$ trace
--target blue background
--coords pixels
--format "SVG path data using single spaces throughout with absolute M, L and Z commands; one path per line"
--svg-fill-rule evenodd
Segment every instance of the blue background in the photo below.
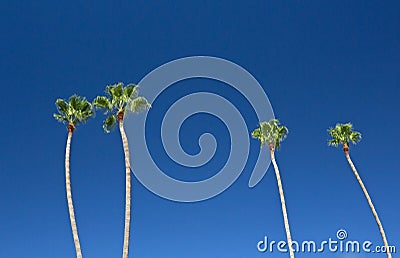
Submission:
M 29 257 L 75 257 L 65 195 L 64 170 L 65 127 L 53 119 L 56 98 L 77 93 L 91 99 L 102 93 L 105 85 L 117 82 L 137 82 L 149 72 L 160 65 L 178 58 L 195 55 L 207 55 L 225 58 L 242 66 L 255 76 L 268 95 L 276 115 L 291 131 L 276 156 L 281 172 L 293 238 L 299 241 L 306 240 L 322 241 L 335 237 L 337 229 L 346 228 L 350 240 L 371 240 L 376 246 L 381 244 L 380 234 L 366 200 L 340 149 L 328 148 L 326 129 L 338 122 L 352 122 L 363 135 L 362 143 L 351 149 L 351 155 L 372 197 L 384 226 L 390 244 L 400 249 L 399 158 L 398 118 L 400 89 L 400 3 L 396 1 L 201 1 L 98 1 L 94 2 L 44 1 L 1 1 L 0 6 L 1 137 L 0 176 L 0 257 L 24 258 Z M 196 203 L 177 203 L 160 198 L 150 192 L 134 179 L 130 257 L 288 257 L 288 254 L 259 253 L 255 245 L 266 236 L 272 240 L 286 240 L 276 180 L 272 168 L 254 189 L 247 186 L 258 148 L 257 142 L 252 139 L 252 149 L 248 165 L 239 178 L 227 191 L 212 199 Z M 120 257 L 122 252 L 124 204 L 124 163 L 119 133 L 104 134 L 101 127 L 102 116 L 99 112 L 96 118 L 77 128 L 72 141 L 71 173 L 76 215 L 84 257 Z M 225 141 L 224 128 L 218 120 L 201 115 L 182 128 L 184 146 L 188 152 L 196 153 L 196 136 L 205 130 L 213 131 Z M 226 158 L 225 151 L 218 151 L 213 165 L 205 173 L 209 176 L 216 172 Z M 325 252 L 322 257 L 385 257 L 385 254 L 332 254 Z M 256 117 L 249 115 L 249 132 L 257 125 Z M 199 124 L 194 139 L 188 127 Z M 159 102 L 160 109 L 169 104 L 171 99 Z M 209 121 L 212 129 L 199 126 L 205 121 Z M 246 110 L 248 106 L 240 101 L 234 104 Z M 315 256 L 319 254 L 299 254 L 295 257 Z M 140 150 L 131 149 L 132 155 L 140 155 Z M 217 148 L 228 148 L 229 144 L 220 144 Z M 203 175 L 195 174 L 197 181 Z

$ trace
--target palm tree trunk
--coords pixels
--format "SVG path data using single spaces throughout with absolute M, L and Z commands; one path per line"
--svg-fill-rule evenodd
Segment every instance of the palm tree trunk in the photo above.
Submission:
M 77 228 L 74 211 L 72 196 L 71 188 L 70 175 L 70 148 L 73 131 L 73 127 L 68 126 L 68 135 L 65 154 L 65 162 L 66 190 L 68 206 L 69 213 L 71 226 L 72 230 L 74 243 L 76 252 L 76 257 L 78 258 L 82 258 L 81 248 L 80 245 Z
M 124 130 L 123 124 L 123 120 L 119 118 L 119 127 L 123 144 L 124 154 L 125 158 L 126 180 L 126 187 L 125 214 L 125 220 L 124 235 L 123 254 L 122 258 L 128 258 L 129 248 L 130 227 L 131 199 L 131 189 L 130 166 L 130 159 L 128 141 L 127 137 Z
M 284 219 L 284 223 L 286 234 L 290 255 L 291 258 L 294 258 L 294 251 L 292 245 L 292 240 L 289 226 L 288 217 L 286 209 L 286 207 L 284 195 L 282 183 L 281 181 L 279 169 L 275 159 L 274 150 L 273 148 L 270 148 L 270 152 L 271 158 L 274 168 L 277 180 L 279 191 L 282 209 L 282 211 Z
M 365 186 L 358 173 L 356 168 L 351 159 L 349 153 L 345 149 L 345 152 L 346 158 L 353 172 L 356 177 L 358 182 L 361 187 L 364 194 L 367 200 L 380 231 L 380 233 L 382 237 L 384 245 L 386 249 L 387 256 L 390 258 L 392 257 L 389 248 L 388 242 L 381 222 L 379 218 L 376 210 L 369 195 Z

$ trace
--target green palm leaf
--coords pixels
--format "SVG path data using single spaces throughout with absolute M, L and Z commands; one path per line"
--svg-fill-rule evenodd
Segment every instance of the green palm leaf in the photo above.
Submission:
M 93 103 L 96 108 L 104 110 L 104 112 L 105 114 L 109 112 L 113 109 L 113 107 L 111 103 L 107 97 L 103 96 L 99 96 L 94 99 Z
M 66 117 L 59 114 L 53 114 L 54 118 L 58 121 L 63 123 L 67 123 L 69 122 L 67 118 Z
M 117 122 L 117 119 L 115 115 L 114 114 L 109 116 L 104 120 L 103 124 L 103 128 L 105 132 L 110 133 L 112 129 L 116 126 Z
M 68 103 L 63 99 L 57 99 L 56 101 L 56 105 L 57 109 L 60 114 L 67 114 L 68 110 Z
M 137 113 L 143 111 L 147 108 L 150 108 L 151 106 L 148 102 L 144 97 L 137 97 L 135 98 L 129 102 L 128 107 L 128 109 L 132 112 Z
M 128 84 L 127 86 L 123 88 L 123 91 L 124 101 L 130 101 L 134 99 L 138 96 L 138 86 L 134 84 Z

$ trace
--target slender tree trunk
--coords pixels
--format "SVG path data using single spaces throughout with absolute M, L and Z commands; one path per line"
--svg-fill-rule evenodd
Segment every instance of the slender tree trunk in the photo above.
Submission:
M 121 120 L 119 114 L 119 127 L 123 144 L 124 154 L 125 158 L 126 180 L 126 189 L 125 212 L 125 220 L 124 235 L 123 254 L 122 258 L 128 258 L 129 250 L 130 225 L 131 201 L 131 189 L 130 166 L 130 156 L 129 151 L 128 140 L 124 130 L 123 123 L 123 117 Z
M 364 194 L 367 200 L 369 205 L 380 231 L 380 233 L 382 237 L 384 245 L 386 249 L 387 257 L 392 258 L 389 248 L 388 242 L 381 222 L 379 218 L 376 210 L 372 202 L 372 200 L 368 193 L 366 188 L 361 178 L 358 173 L 356 168 L 352 161 L 348 152 L 348 147 L 344 146 L 344 150 L 346 157 L 347 160 L 353 172 L 356 177 L 358 182 L 361 187 Z
M 289 225 L 287 212 L 282 183 L 281 181 L 279 169 L 275 159 L 274 150 L 275 149 L 270 147 L 270 152 L 271 158 L 274 168 L 277 180 L 279 191 L 282 209 L 282 211 L 284 219 L 284 224 L 286 233 L 287 241 L 291 258 L 294 258 L 294 251 L 292 245 L 292 240 Z
M 82 258 L 82 256 L 80 244 L 79 240 L 77 227 L 75 217 L 73 204 L 71 188 L 70 175 L 70 148 L 72 136 L 74 128 L 73 125 L 69 125 L 68 128 L 68 135 L 65 154 L 65 166 L 66 186 L 66 190 L 68 206 L 69 213 L 71 226 L 72 229 L 74 245 L 75 245 L 76 255 L 77 258 Z

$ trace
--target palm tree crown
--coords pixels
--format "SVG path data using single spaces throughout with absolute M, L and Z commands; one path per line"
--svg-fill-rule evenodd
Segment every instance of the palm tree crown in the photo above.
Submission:
M 118 120 L 122 121 L 126 110 L 137 113 L 141 111 L 150 106 L 147 100 L 143 97 L 138 97 L 138 86 L 134 84 L 129 84 L 125 86 L 122 82 L 112 85 L 106 86 L 106 96 L 99 96 L 95 98 L 94 103 L 95 107 L 105 110 L 105 114 L 113 112 L 104 121 L 103 125 L 103 129 L 108 133 L 114 128 Z
M 271 119 L 270 121 L 266 122 L 267 121 L 261 122 L 260 123 L 260 127 L 256 129 L 252 132 L 252 137 L 257 139 L 260 141 L 260 145 L 262 146 L 266 144 L 271 148 L 277 149 L 277 151 L 280 147 L 280 143 L 287 137 L 288 131 L 287 127 L 280 125 L 280 124 L 279 120 L 275 119 Z
M 63 99 L 57 99 L 56 102 L 57 109 L 59 114 L 53 114 L 54 118 L 60 122 L 67 124 L 67 128 L 73 131 L 75 128 L 75 126 L 81 123 L 85 123 L 88 119 L 90 117 L 94 115 L 93 107 L 92 104 L 83 97 L 74 94 L 69 98 L 68 102 Z
M 328 141 L 328 145 L 338 147 L 339 145 L 343 145 L 344 149 L 348 148 L 349 143 L 357 144 L 361 139 L 361 133 L 353 130 L 353 126 L 351 123 L 341 124 L 339 123 L 333 128 L 328 129 L 328 132 L 332 139 Z

